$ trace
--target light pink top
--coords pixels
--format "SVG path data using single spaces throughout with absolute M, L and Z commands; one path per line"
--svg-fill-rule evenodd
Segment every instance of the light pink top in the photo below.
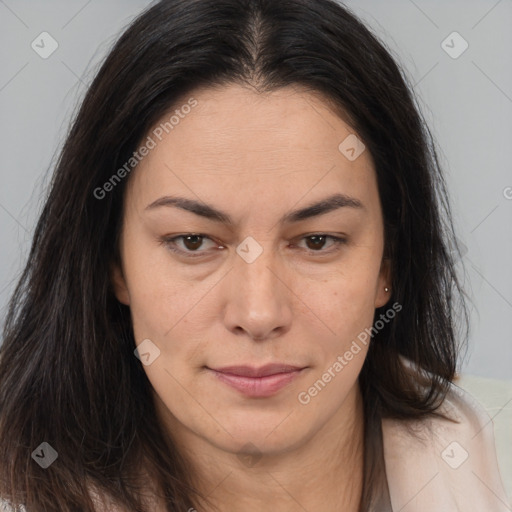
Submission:
M 440 409 L 450 417 L 459 420 L 458 424 L 436 417 L 418 422 L 409 422 L 415 433 L 408 431 L 406 422 L 386 419 L 382 422 L 385 462 L 392 512 L 511 512 L 512 508 L 505 493 L 497 461 L 492 420 L 482 406 L 475 401 L 469 393 L 452 384 L 449 393 Z

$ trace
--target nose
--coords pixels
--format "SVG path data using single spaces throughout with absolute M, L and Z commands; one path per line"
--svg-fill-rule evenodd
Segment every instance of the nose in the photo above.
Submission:
M 288 283 L 290 273 L 285 271 L 281 265 L 277 265 L 275 255 L 269 250 L 263 252 L 256 260 L 249 263 L 242 258 L 237 257 L 233 269 L 229 274 L 224 290 L 225 296 L 224 322 L 227 329 L 238 335 L 244 335 L 254 341 L 262 341 L 281 336 L 290 329 L 292 317 L 292 306 L 293 294 Z

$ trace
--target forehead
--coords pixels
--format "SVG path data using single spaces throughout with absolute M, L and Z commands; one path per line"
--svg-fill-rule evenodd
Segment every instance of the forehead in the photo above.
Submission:
M 208 151 L 216 153 L 240 151 L 244 154 L 272 151 L 276 153 L 295 152 L 320 152 L 333 153 L 337 151 L 340 136 L 344 137 L 353 131 L 347 123 L 331 109 L 327 100 L 317 92 L 308 91 L 301 86 L 296 85 L 284 87 L 270 92 L 260 93 L 250 88 L 234 84 L 218 87 L 200 89 L 183 98 L 173 107 L 172 111 L 179 110 L 192 97 L 197 101 L 197 105 L 171 131 L 176 146 L 185 141 L 188 147 L 200 148 L 203 157 Z M 157 127 L 170 118 L 166 113 L 157 124 Z M 259 160 L 264 159 L 264 154 L 259 154 Z
M 142 159 L 131 180 L 146 203 L 160 195 L 177 191 L 200 198 L 222 194 L 226 200 L 239 201 L 241 196 L 250 194 L 253 199 L 262 194 L 271 199 L 281 199 L 295 203 L 309 190 L 320 188 L 317 195 L 334 192 L 333 188 L 351 195 L 371 192 L 374 180 L 373 164 L 368 151 L 364 151 L 357 159 L 350 161 L 338 148 L 348 136 L 354 136 L 354 130 L 331 107 L 321 95 L 296 86 L 290 86 L 267 93 L 259 93 L 247 87 L 233 84 L 222 87 L 199 89 L 185 96 L 150 129 L 147 135 L 154 141 L 154 148 Z M 194 108 L 184 108 L 193 101 Z

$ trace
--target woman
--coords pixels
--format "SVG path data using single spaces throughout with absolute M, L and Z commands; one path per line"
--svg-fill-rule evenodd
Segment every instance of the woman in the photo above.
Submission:
M 494 451 L 492 421 L 453 383 L 462 337 L 454 329 L 457 309 L 467 316 L 452 257 L 453 231 L 444 183 L 431 139 L 400 69 L 383 46 L 349 11 L 331 0 L 166 0 L 148 9 L 127 29 L 108 56 L 82 103 L 58 162 L 48 199 L 37 225 L 27 266 L 10 304 L 0 356 L 0 495 L 11 505 L 23 505 L 26 511 L 125 510 L 213 511 L 302 510 L 356 511 L 507 510 Z

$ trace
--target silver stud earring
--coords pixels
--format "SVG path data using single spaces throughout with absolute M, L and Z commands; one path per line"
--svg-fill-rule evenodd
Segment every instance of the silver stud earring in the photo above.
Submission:
M 385 292 L 389 292 L 389 288 L 387 287 L 385 287 Z

